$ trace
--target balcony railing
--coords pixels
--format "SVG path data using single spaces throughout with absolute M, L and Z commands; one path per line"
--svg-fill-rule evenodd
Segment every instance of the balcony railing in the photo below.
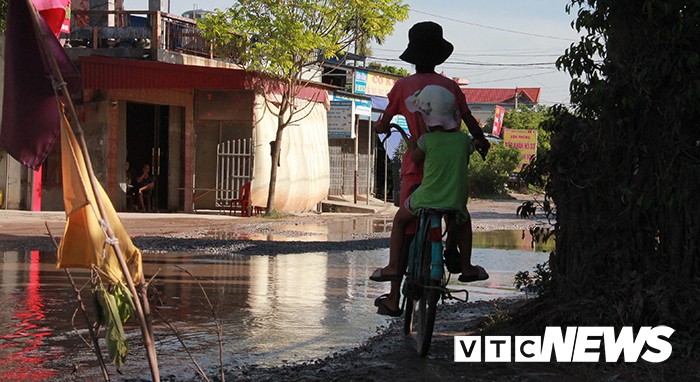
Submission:
M 202 37 L 193 20 L 162 12 L 154 11 L 124 11 L 72 10 L 72 16 L 69 43 L 72 48 L 82 47 L 94 49 L 119 47 L 124 48 L 142 48 L 145 56 L 155 60 L 159 49 L 173 51 L 202 57 L 215 58 L 211 44 Z

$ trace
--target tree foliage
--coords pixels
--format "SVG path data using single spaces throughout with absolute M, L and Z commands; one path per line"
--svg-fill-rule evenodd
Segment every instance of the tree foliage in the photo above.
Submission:
M 238 0 L 230 9 L 214 11 L 197 23 L 204 37 L 214 41 L 216 54 L 241 64 L 246 70 L 262 73 L 265 77 L 274 79 L 274 87 L 281 88 L 281 96 L 274 99 L 268 99 L 268 109 L 277 115 L 278 122 L 277 135 L 272 152 L 272 163 L 279 163 L 279 154 L 283 130 L 291 124 L 304 118 L 311 104 L 301 105 L 297 95 L 308 83 L 320 73 L 322 61 L 344 51 L 356 41 L 366 39 L 382 39 L 392 33 L 396 22 L 406 19 L 408 15 L 408 7 L 399 0 Z M 272 165 L 267 210 L 272 211 L 274 206 L 277 166 Z M 260 94 L 269 95 L 267 91 L 261 90 Z
M 9 0 L 0 0 L 0 33 L 4 33 L 6 29 L 6 25 L 7 13 L 9 4 Z
M 284 81 L 301 83 L 304 72 L 315 68 L 325 58 L 330 58 L 345 50 L 356 41 L 359 35 L 382 38 L 392 33 L 395 23 L 407 17 L 408 8 L 398 0 L 369 1 L 365 0 L 344 1 L 336 0 L 303 0 L 285 1 L 263 0 L 241 0 L 225 11 L 218 10 L 206 16 L 197 23 L 204 37 L 215 41 L 215 48 L 239 62 L 248 70 L 260 72 Z M 235 53 L 224 49 L 236 46 Z
M 689 349 L 697 346 L 700 329 L 700 189 L 700 130 L 697 124 L 699 119 L 700 77 L 697 67 L 700 62 L 700 3 L 675 0 L 573 0 L 567 9 L 578 11 L 573 26 L 584 35 L 579 42 L 572 45 L 558 61 L 558 65 L 572 75 L 571 94 L 573 109 L 555 107 L 548 129 L 552 134 L 550 155 L 543 164 L 549 174 L 548 195 L 557 207 L 556 248 L 550 259 L 554 304 L 561 314 L 548 316 L 558 318 L 557 324 L 668 325 L 679 331 L 676 340 L 685 339 Z
M 398 68 L 394 66 L 384 65 L 377 62 L 371 62 L 368 64 L 368 68 L 396 75 L 405 77 L 410 75 L 409 71 L 404 68 Z
M 507 110 L 504 115 L 503 126 L 510 129 L 531 130 L 536 130 L 538 133 L 537 150 L 538 154 L 548 152 L 550 148 L 550 133 L 544 128 L 544 124 L 552 118 L 551 108 L 539 104 L 532 108 L 525 106 L 521 106 L 516 110 Z
M 480 197 L 486 197 L 507 194 L 507 185 L 510 175 L 515 169 L 520 159 L 520 153 L 518 149 L 501 145 L 492 145 L 485 160 L 476 152 L 470 157 L 469 172 L 470 195 Z

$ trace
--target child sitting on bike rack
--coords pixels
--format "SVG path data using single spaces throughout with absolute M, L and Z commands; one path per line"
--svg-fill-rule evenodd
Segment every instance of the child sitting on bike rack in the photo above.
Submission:
M 474 151 L 474 146 L 470 137 L 460 130 L 461 120 L 455 96 L 446 88 L 436 85 L 428 85 L 406 99 L 406 106 L 409 111 L 415 113 L 419 124 L 429 132 L 417 138 L 411 137 L 407 143 L 411 158 L 416 165 L 423 164 L 423 181 L 400 207 L 394 218 L 390 242 L 390 256 L 399 256 L 395 251 L 400 251 L 404 242 L 406 228 L 415 221 L 419 210 L 425 207 L 455 210 L 457 215 L 457 227 L 451 233 L 456 234 L 461 256 L 461 274 L 458 281 L 467 282 L 488 279 L 488 275 L 482 267 L 471 265 L 471 240 L 469 240 L 470 218 L 466 206 L 469 194 L 468 179 L 468 169 L 469 157 Z M 381 272 L 381 267 L 369 278 L 375 281 L 397 281 Z
M 415 66 L 415 74 L 397 80 L 387 96 L 389 102 L 381 118 L 372 124 L 378 133 L 390 133 L 390 123 L 393 117 L 399 114 L 404 116 L 410 132 L 417 139 L 426 133 L 425 127 L 417 125 L 416 114 L 407 110 L 405 100 L 428 85 L 439 85 L 449 90 L 454 94 L 461 118 L 475 139 L 477 150 L 485 156 L 490 146 L 478 123 L 471 113 L 463 93 L 455 81 L 435 72 L 436 66 L 442 64 L 453 52 L 454 46 L 443 37 L 443 31 L 440 25 L 431 21 L 415 23 L 408 32 L 408 44 L 405 50 L 398 58 Z M 380 314 L 395 316 L 402 315 L 399 305 L 401 280 L 406 267 L 408 244 L 400 246 L 400 251 L 394 251 L 388 265 L 375 271 L 370 278 L 375 281 L 391 281 L 390 293 L 379 297 L 375 302 Z M 407 152 L 403 158 L 401 168 L 401 191 L 399 200 L 401 205 L 410 195 L 411 191 L 421 183 L 423 175 L 423 167 L 413 163 Z M 449 242 L 448 248 L 454 250 L 454 243 Z M 409 233 L 415 231 L 415 224 L 412 224 Z M 474 268 L 469 274 L 478 274 Z M 471 244 L 471 234 L 467 239 Z M 471 233 L 471 224 L 467 231 Z

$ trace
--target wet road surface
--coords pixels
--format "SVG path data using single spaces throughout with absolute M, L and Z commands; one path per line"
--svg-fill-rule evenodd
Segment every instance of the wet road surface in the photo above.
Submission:
M 277 365 L 290 362 L 308 361 L 359 345 L 377 332 L 378 328 L 387 324 L 388 318 L 376 314 L 371 300 L 388 290 L 388 284 L 370 282 L 367 277 L 375 267 L 384 265 L 388 256 L 388 248 L 376 251 L 318 252 L 258 256 L 191 253 L 144 253 L 144 267 L 147 279 L 157 273 L 151 294 L 156 323 L 156 338 L 161 375 L 194 375 L 190 361 L 176 337 L 162 322 L 167 320 L 173 323 L 196 360 L 206 371 L 218 365 L 218 345 L 213 315 L 197 282 L 176 266 L 186 269 L 201 283 L 223 328 L 224 365 L 244 364 Z M 34 251 L 0 251 L 0 297 L 3 307 L 0 313 L 0 380 L 48 381 L 71 379 L 73 371 L 79 379 L 101 379 L 92 351 L 77 335 L 87 336 L 84 323 L 78 315 L 73 325 L 74 295 L 63 271 L 55 268 L 55 253 Z M 532 251 L 527 240 L 522 240 L 520 231 L 506 231 L 500 234 L 486 233 L 475 236 L 475 248 L 473 256 L 474 263 L 483 265 L 490 273 L 491 279 L 468 285 L 471 301 L 515 295 L 511 280 L 517 271 L 528 270 L 547 259 L 547 253 Z M 131 350 L 124 371 L 126 377 L 149 375 L 137 325 L 133 322 L 126 328 Z M 349 232 L 344 229 L 320 227 L 304 237 L 310 241 L 322 239 L 343 240 L 343 236 L 328 237 L 328 232 Z M 72 270 L 77 283 L 84 286 L 88 279 L 87 271 Z M 373 222 L 359 228 L 363 230 L 386 229 L 386 225 Z M 91 301 L 87 285 L 82 295 L 91 310 Z M 261 240 L 276 239 L 268 236 L 246 238 Z M 120 379 L 110 365 L 110 372 L 116 380 Z

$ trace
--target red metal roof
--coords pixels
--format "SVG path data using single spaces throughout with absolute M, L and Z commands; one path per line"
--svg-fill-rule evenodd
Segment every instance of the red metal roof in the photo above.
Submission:
M 245 88 L 247 76 L 246 72 L 242 70 L 173 64 L 161 62 L 123 59 L 97 56 L 84 56 L 79 58 L 81 74 L 84 88 L 89 89 L 175 89 L 199 88 L 216 89 L 238 89 Z
M 494 104 L 512 102 L 517 91 L 518 96 L 524 96 L 534 103 L 539 102 L 540 88 L 471 88 L 467 87 L 462 89 L 462 91 L 465 95 L 468 103 L 492 103 Z
M 80 56 L 79 61 L 83 87 L 87 89 L 206 89 L 213 90 L 250 89 L 249 81 L 257 75 L 238 69 L 210 67 L 175 64 L 153 61 L 133 60 L 99 56 Z M 319 102 L 327 102 L 327 93 L 324 86 L 311 84 L 302 89 L 298 97 Z M 281 89 L 274 86 L 268 86 L 267 91 L 271 93 L 280 93 Z

